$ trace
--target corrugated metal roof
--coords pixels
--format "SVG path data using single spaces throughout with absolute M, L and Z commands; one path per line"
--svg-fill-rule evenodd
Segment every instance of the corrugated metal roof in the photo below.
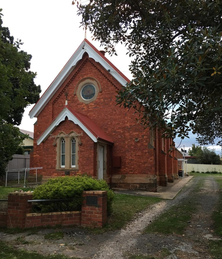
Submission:
M 66 106 L 75 117 L 82 122 L 87 129 L 99 140 L 103 140 L 107 142 L 113 143 L 113 141 L 111 137 L 110 137 L 96 124 L 87 116 L 83 114 L 72 109 L 71 107 L 67 106 Z
M 67 104 L 62 111 L 55 119 L 50 125 L 37 140 L 37 145 L 41 144 L 44 140 L 48 138 L 48 137 L 54 130 L 59 124 L 67 118 L 75 124 L 79 126 L 94 142 L 98 142 L 100 140 L 107 141 L 105 142 L 113 143 L 113 140 L 95 123 L 87 116 L 81 113 L 74 110 L 70 107 Z
M 22 132 L 24 134 L 30 135 L 28 136 L 33 139 L 34 137 L 34 133 L 26 130 L 20 129 L 19 128 L 20 132 Z

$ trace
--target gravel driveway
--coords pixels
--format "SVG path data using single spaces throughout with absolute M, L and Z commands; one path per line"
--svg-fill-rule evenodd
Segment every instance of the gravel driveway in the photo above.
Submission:
M 40 231 L 36 234 L 26 232 L 12 235 L 0 232 L 0 239 L 14 245 L 14 247 L 31 251 L 35 251 L 44 255 L 53 254 L 62 254 L 71 257 L 89 259 L 127 259 L 131 255 L 148 255 L 152 256 L 156 259 L 190 259 L 201 258 L 206 259 L 211 258 L 208 252 L 207 246 L 210 239 L 217 239 L 213 232 L 212 227 L 211 215 L 218 201 L 219 197 L 218 187 L 213 177 L 204 177 L 204 184 L 197 194 L 193 191 L 203 177 L 196 177 L 191 180 L 173 200 L 164 200 L 148 208 L 148 209 L 137 215 L 136 219 L 123 229 L 102 234 L 96 235 L 92 234 L 81 228 L 74 228 L 62 229 L 64 232 L 64 238 L 56 241 L 43 239 L 46 233 L 62 230 L 46 229 Z M 183 201 L 185 199 L 196 199 L 198 202 L 198 210 L 189 223 L 184 235 L 143 234 L 142 232 L 145 227 L 163 212 L 167 209 Z M 168 253 L 164 258 L 163 251 L 167 249 Z

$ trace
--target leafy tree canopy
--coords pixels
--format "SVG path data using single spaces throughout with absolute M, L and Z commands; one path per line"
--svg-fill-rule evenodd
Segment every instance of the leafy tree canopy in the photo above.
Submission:
M 13 154 L 17 153 L 18 148 L 24 139 L 26 135 L 20 133 L 20 132 L 19 128 L 13 126 L 12 124 L 4 123 L 1 122 L 0 125 L 0 176 L 1 176 L 5 173 L 5 169 L 7 165 L 9 160 L 11 159 Z
M 3 27 L 2 15 L 0 10 L 0 99 L 1 103 L 0 108 L 0 169 L 2 173 L 7 163 L 18 148 L 19 145 L 26 136 L 20 133 L 18 128 L 14 127 L 14 125 L 19 125 L 21 121 L 24 112 L 24 108 L 29 104 L 35 103 L 39 98 L 40 86 L 35 85 L 34 80 L 36 74 L 30 71 L 30 65 L 31 55 L 28 54 L 20 49 L 21 41 L 14 41 L 14 38 L 10 34 L 8 27 Z
M 191 164 L 193 161 L 194 163 L 203 164 L 219 164 L 221 163 L 220 158 L 220 156 L 215 153 L 216 152 L 210 150 L 205 147 L 197 146 L 194 144 L 193 144 L 191 149 L 188 150 L 188 154 L 191 156 L 195 157 L 195 160 L 190 160 Z
M 189 130 L 198 134 L 198 141 L 202 144 L 213 143 L 222 144 L 222 56 L 222 25 L 221 21 L 222 13 L 222 1 L 218 0 L 170 0 L 166 1 L 154 0 L 91 0 L 85 4 L 75 0 L 72 4 L 77 4 L 78 14 L 82 16 L 82 25 L 87 27 L 93 34 L 95 39 L 99 41 L 111 54 L 115 53 L 115 44 L 120 43 L 124 44 L 128 51 L 128 55 L 133 58 L 130 67 L 133 77 L 131 83 L 120 91 L 116 102 L 128 108 L 133 108 L 139 113 L 142 123 L 147 126 L 162 128 L 166 136 L 188 137 Z
M 201 146 L 197 146 L 194 144 L 192 144 L 192 148 L 188 150 L 188 154 L 191 156 L 195 156 L 200 157 L 202 153 L 202 149 Z

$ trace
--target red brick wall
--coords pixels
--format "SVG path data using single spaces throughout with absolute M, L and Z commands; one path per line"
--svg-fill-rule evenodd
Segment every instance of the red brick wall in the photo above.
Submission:
M 31 213 L 32 203 L 27 201 L 32 199 L 32 193 L 13 193 L 9 194 L 8 199 L 8 208 L 7 213 L 0 213 L 0 227 L 16 228 L 14 227 L 22 228 L 41 227 L 61 225 L 62 226 L 66 226 L 79 225 L 91 227 L 102 227 L 107 221 L 107 193 L 104 191 L 83 191 L 83 196 L 82 211 L 55 212 L 49 213 Z M 95 197 L 98 200 L 97 205 L 88 205 L 86 202 L 87 196 Z
M 0 212 L 0 227 L 6 227 L 7 225 L 7 213 L 5 212 Z
M 117 90 L 122 86 L 112 77 L 110 73 L 102 68 L 100 64 L 85 56 L 79 63 L 71 74 L 66 80 L 63 85 L 56 93 L 39 115 L 35 126 L 34 145 L 34 153 L 31 162 L 31 167 L 44 167 L 44 175 L 61 175 L 61 171 L 56 170 L 56 149 L 53 145 L 54 140 L 53 137 L 48 137 L 45 142 L 37 146 L 36 141 L 50 125 L 57 116 L 64 108 L 65 100 L 64 90 L 68 91 L 68 103 L 73 109 L 82 113 L 89 117 L 114 140 L 113 153 L 117 156 L 121 156 L 122 163 L 121 168 L 113 168 L 112 175 L 119 174 L 141 174 L 155 176 L 155 161 L 154 150 L 148 148 L 149 138 L 149 130 L 136 123 L 136 116 L 133 111 L 120 107 L 116 105 L 116 96 Z M 65 121 L 59 125 L 52 135 L 58 134 L 61 130 L 68 134 L 72 130 L 83 134 L 80 141 L 84 144 L 79 147 L 79 172 L 95 175 L 95 160 L 93 164 L 93 145 L 92 141 L 80 128 L 69 121 Z M 79 81 L 86 77 L 90 77 L 94 78 L 100 83 L 102 91 L 99 93 L 96 100 L 89 104 L 85 104 L 79 101 L 77 96 L 73 94 Z
M 82 211 L 81 224 L 83 226 L 102 227 L 107 221 L 107 193 L 104 191 L 86 191 L 88 192 L 84 192 L 83 197 Z M 86 197 L 88 196 L 93 197 L 97 197 L 98 201 L 98 205 L 96 206 L 87 205 L 86 201 Z
M 167 170 L 171 171 L 171 167 L 167 169 L 167 155 L 162 153 L 160 146 L 161 140 L 156 139 L 157 145 L 156 149 L 148 148 L 149 140 L 150 139 L 149 130 L 136 122 L 137 115 L 132 110 L 128 110 L 122 107 L 117 106 L 116 101 L 117 90 L 122 87 L 116 79 L 98 63 L 91 59 L 85 54 L 82 59 L 67 78 L 59 89 L 41 112 L 35 125 L 34 144 L 34 152 L 31 158 L 31 167 L 44 167 L 44 175 L 49 176 L 62 175 L 65 173 L 56 169 L 56 147 L 52 145 L 54 141 L 53 137 L 49 137 L 37 147 L 36 143 L 37 139 L 42 135 L 52 122 L 64 108 L 66 98 L 64 92 L 68 92 L 68 103 L 73 109 L 86 115 L 100 127 L 108 135 L 113 139 L 114 143 L 110 157 L 113 155 L 121 157 L 121 168 L 112 168 L 111 162 L 109 164 L 107 180 L 112 175 L 111 181 L 115 184 L 119 183 L 118 175 L 124 175 L 125 179 L 122 184 L 130 184 L 129 176 L 134 175 L 140 175 L 144 176 L 144 183 L 149 183 L 152 190 L 156 188 L 156 182 L 162 182 L 164 186 L 167 181 Z M 60 124 L 52 134 L 54 136 L 62 130 L 67 134 L 72 130 L 83 134 L 80 141 L 84 144 L 79 147 L 79 169 L 78 173 L 87 173 L 96 177 L 97 166 L 96 155 L 96 147 L 91 140 L 80 128 L 69 121 L 65 121 Z M 76 94 L 76 90 L 80 81 L 85 78 L 93 78 L 100 84 L 101 88 L 96 100 L 88 104 L 80 102 Z M 140 184 L 134 179 L 131 183 Z M 159 132 L 157 137 L 160 138 Z
M 158 185 L 162 186 L 166 186 L 168 181 L 167 174 L 167 150 L 166 141 L 168 140 L 164 139 L 162 140 L 161 133 L 160 131 L 157 131 L 157 137 L 158 141 L 156 142 L 157 144 L 156 148 L 157 152 L 158 162 L 158 176 L 157 174 L 158 180 Z M 165 143 L 165 147 L 163 151 L 162 142 L 163 140 Z
M 10 193 L 8 196 L 8 201 L 7 220 L 7 227 L 12 228 L 18 227 L 19 228 L 24 228 L 25 226 L 26 213 L 30 212 L 31 211 L 31 207 L 32 205 L 26 201 L 32 199 L 32 194 L 30 193 Z
M 43 169 L 41 171 L 44 176 L 57 176 L 64 175 L 64 170 L 56 170 L 56 158 L 57 154 L 56 151 L 57 147 L 54 145 L 55 141 L 55 137 L 61 132 L 68 134 L 73 131 L 81 135 L 80 140 L 81 138 L 82 145 L 78 147 L 79 151 L 78 152 L 78 164 L 79 170 L 70 171 L 71 175 L 77 173 L 86 173 L 90 175 L 94 175 L 94 170 L 93 166 L 95 162 L 94 159 L 94 143 L 79 126 L 75 125 L 73 122 L 66 119 L 65 121 L 61 122 L 59 126 L 54 130 L 51 137 L 47 138 L 48 139 L 39 146 L 36 146 L 36 150 L 40 148 L 43 150 L 34 151 L 34 153 L 38 153 L 38 156 L 41 157 L 41 162 Z M 33 162 L 35 163 L 35 159 Z M 36 164 L 33 165 L 36 166 Z
M 79 211 L 71 211 L 69 212 L 63 212 L 43 213 L 30 213 L 26 215 L 25 226 L 25 228 L 40 227 L 54 226 L 58 225 L 63 226 L 70 226 L 75 225 L 79 226 L 81 221 L 81 212 Z

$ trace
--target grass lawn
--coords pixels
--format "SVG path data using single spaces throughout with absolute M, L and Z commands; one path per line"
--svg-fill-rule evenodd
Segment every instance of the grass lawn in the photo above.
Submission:
M 115 194 L 113 205 L 113 212 L 109 219 L 108 223 L 106 225 L 103 229 L 93 229 L 92 231 L 95 233 L 101 233 L 106 231 L 120 229 L 126 225 L 130 220 L 132 220 L 136 213 L 140 212 L 145 209 L 149 206 L 162 200 L 158 198 L 148 197 L 136 196 L 121 194 Z M 31 259 L 66 259 L 67 257 L 56 255 L 58 256 L 43 256 L 36 253 L 27 253 L 27 252 L 14 249 L 12 247 L 8 246 L 3 242 L 0 242 L 0 258 L 9 259 L 24 259 L 22 258 Z M 6 199 L 9 193 L 19 189 L 17 188 L 10 188 L 0 187 L 0 195 L 1 199 Z M 22 232 L 20 228 L 19 230 L 14 229 L 15 233 Z M 46 237 L 50 239 L 56 238 L 53 236 Z M 13 234 L 13 229 L 11 229 L 11 230 Z M 28 230 L 22 230 L 23 232 Z
M 69 258 L 61 255 L 44 256 L 36 253 L 31 253 L 21 250 L 14 249 L 13 247 L 6 245 L 7 244 L 1 241 L 0 242 L 0 258 L 9 259 L 46 259 L 67 259 Z M 73 259 L 77 259 L 79 258 L 74 258 L 73 256 Z
M 27 188 L 11 187 L 4 187 L 0 186 L 0 199 L 6 199 L 8 198 L 8 194 L 15 191 L 21 190 L 26 191 L 33 190 L 33 188 Z
M 112 230 L 120 229 L 126 225 L 130 220 L 132 220 L 136 213 L 140 212 L 149 206 L 160 201 L 161 201 L 161 199 L 153 197 L 135 196 L 131 195 L 119 194 L 115 194 L 113 204 L 113 212 L 112 214 L 109 218 L 108 222 L 105 227 L 101 230 L 102 229 L 98 229 L 92 230 L 95 232 L 99 231 L 98 232 L 98 233 L 107 231 Z M 7 199 L 9 193 L 20 189 L 18 188 L 0 187 L 0 199 Z M 27 189 L 22 188 L 24 191 L 29 190 L 31 189 Z
M 156 232 L 166 234 L 171 234 L 175 233 L 178 234 L 182 234 L 186 227 L 192 215 L 195 211 L 196 205 L 194 200 L 189 200 L 171 208 L 163 214 L 156 220 L 145 229 L 144 233 L 152 233 Z M 220 197 L 218 205 L 212 216 L 214 223 L 214 228 L 215 232 L 218 236 L 222 238 L 222 179 L 221 175 L 205 174 L 191 174 L 195 177 L 200 177 L 202 178 L 195 190 L 196 193 L 201 188 L 203 184 L 204 178 L 209 176 L 213 176 L 218 183 L 220 188 Z M 214 259 L 222 259 L 222 239 L 217 241 L 210 241 L 209 246 L 210 252 Z M 136 257 L 132 257 L 132 259 L 139 259 L 140 257 Z M 145 257 L 141 257 L 141 258 L 147 258 Z
M 173 234 L 183 234 L 183 233 L 187 226 L 191 218 L 193 213 L 195 212 L 197 204 L 196 203 L 194 199 L 185 199 L 187 200 L 172 207 L 161 215 L 161 217 L 157 218 L 152 224 L 148 225 L 146 229 L 145 228 L 144 233 L 152 233 Z M 194 191 L 195 192 L 196 192 L 202 187 L 204 179 L 201 179 L 201 180 L 196 187 Z
M 14 191 L 19 189 L 17 188 L 1 187 L 0 187 L 0 200 L 2 199 L 4 200 L 8 198 L 8 194 L 11 192 L 15 192 Z M 7 201 L 0 201 L 0 212 L 5 212 L 7 209 Z
M 114 200 L 113 203 L 113 212 L 109 219 L 108 223 L 105 227 L 104 230 L 111 230 L 120 229 L 126 225 L 130 220 L 132 220 L 136 213 L 140 212 L 145 209 L 149 206 L 160 201 L 161 201 L 161 199 L 153 197 L 135 196 L 131 195 L 119 194 L 115 194 Z
M 11 192 L 13 192 L 17 190 L 18 190 L 18 188 L 4 187 L 1 186 L 0 189 L 0 199 L 7 199 L 8 198 L 8 194 Z
M 145 209 L 149 206 L 160 201 L 161 201 L 161 199 L 153 197 L 135 196 L 131 195 L 119 194 L 115 194 L 113 204 L 113 212 L 111 216 L 110 215 L 107 225 L 100 231 L 104 232 L 109 230 L 113 230 L 120 229 L 126 225 L 130 220 L 132 220 L 136 213 L 140 212 Z M 9 193 L 20 189 L 21 188 L 0 187 L 0 199 L 7 199 Z M 31 189 L 27 189 L 22 188 L 24 191 L 29 190 Z M 100 232 L 99 228 L 98 231 Z
M 214 223 L 214 229 L 216 234 L 221 238 L 222 238 L 222 177 L 217 177 L 216 179 L 218 183 L 220 190 L 220 194 L 219 192 L 220 198 L 218 205 L 216 209 L 213 213 L 213 216 L 212 216 Z M 222 259 L 222 241 L 220 240 L 216 241 L 211 241 L 210 244 L 210 250 L 213 257 L 213 258 L 218 259 Z
M 190 201 L 187 201 L 175 206 L 174 206 L 161 215 L 161 217 L 160 217 L 147 227 L 144 232 L 147 233 L 152 233 L 156 232 L 166 234 L 183 234 L 184 231 L 192 215 L 195 211 L 195 203 Z
M 136 196 L 121 194 L 115 194 L 113 205 L 113 212 L 106 225 L 103 229 L 97 229 L 91 230 L 95 233 L 107 232 L 105 231 L 120 229 L 126 225 L 131 220 L 135 217 L 135 214 L 142 211 L 151 205 L 160 201 L 162 199 L 151 197 Z M 186 200 L 188 201 L 173 207 L 167 211 L 158 219 L 146 228 L 145 232 L 149 233 L 152 232 L 159 232 L 165 234 L 169 234 L 173 233 L 182 234 L 187 225 L 187 223 L 194 212 L 196 205 L 194 200 Z M 29 253 L 24 251 L 18 250 L 6 245 L 4 242 L 0 241 L 0 258 L 9 259 L 24 259 L 22 258 L 31 259 L 67 259 L 67 257 L 59 255 L 53 256 L 43 256 L 36 253 Z M 213 214 L 214 225 L 215 233 L 221 238 L 222 236 L 222 177 L 218 177 L 217 175 L 213 175 L 217 181 L 220 187 L 220 200 L 217 208 Z M 218 259 L 222 259 L 222 241 L 210 241 L 209 246 L 213 258 Z M 19 189 L 18 188 L 0 187 L 0 199 L 6 199 L 9 193 Z M 132 255 L 129 259 L 153 259 L 153 257 L 138 255 Z M 210 176 L 205 174 L 201 174 L 202 182 L 201 180 L 195 190 L 196 193 L 202 186 L 205 176 Z M 49 236 L 48 239 L 54 239 L 54 236 Z M 196 175 L 200 177 L 200 174 Z

